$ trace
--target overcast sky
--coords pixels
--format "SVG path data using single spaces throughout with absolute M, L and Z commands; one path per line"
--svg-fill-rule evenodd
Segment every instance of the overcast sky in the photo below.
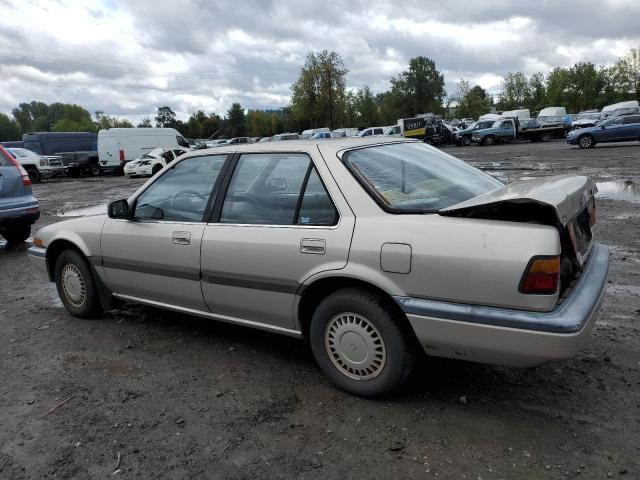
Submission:
M 447 89 L 451 94 L 461 77 L 497 93 L 503 73 L 521 70 L 528 74 L 581 61 L 610 64 L 632 47 L 640 46 L 640 0 L 530 1 L 411 1 L 226 0 L 110 0 L 98 1 L 0 0 L 0 111 L 8 112 L 20 102 L 35 100 L 77 103 L 92 111 L 99 109 L 110 115 L 125 116 L 136 121 L 145 116 L 152 117 L 159 105 L 170 105 L 182 120 L 198 109 L 223 115 L 233 101 L 238 101 L 246 108 L 280 108 L 288 103 L 291 87 L 308 51 L 325 49 L 340 52 L 349 71 L 346 84 L 352 89 L 367 84 L 377 93 L 389 88 L 389 77 L 405 69 L 411 56 L 424 55 L 433 58 L 445 77 Z

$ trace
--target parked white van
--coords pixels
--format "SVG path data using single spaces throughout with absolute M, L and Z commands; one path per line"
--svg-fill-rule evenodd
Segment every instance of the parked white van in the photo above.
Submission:
M 122 169 L 126 163 L 140 157 L 158 147 L 170 148 L 179 147 L 189 148 L 189 144 L 178 131 L 172 128 L 111 128 L 98 131 L 98 156 L 101 169 L 110 170 Z

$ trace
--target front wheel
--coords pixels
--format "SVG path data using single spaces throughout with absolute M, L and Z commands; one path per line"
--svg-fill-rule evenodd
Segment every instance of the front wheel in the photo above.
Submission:
M 591 135 L 584 135 L 579 138 L 577 143 L 580 148 L 585 149 L 591 148 L 595 145 L 595 141 Z
M 387 394 L 399 387 L 408 377 L 415 363 L 415 349 L 414 340 L 409 329 L 390 303 L 375 294 L 362 290 L 353 288 L 340 290 L 330 295 L 321 302 L 314 313 L 310 329 L 310 339 L 313 352 L 318 364 L 327 377 L 339 388 L 355 395 L 366 397 L 373 397 Z
M 91 318 L 96 316 L 101 312 L 101 307 L 96 286 L 90 268 L 82 255 L 75 250 L 68 249 L 62 252 L 58 258 L 55 265 L 55 281 L 59 296 L 67 310 L 74 316 L 81 318 Z
M 462 145 L 465 146 L 470 146 L 472 142 L 470 136 L 464 136 L 462 139 Z
M 163 168 L 162 165 L 158 164 L 157 164 L 153 166 L 152 171 L 152 175 L 154 175 L 158 173 Z
M 31 225 L 18 225 L 14 226 L 8 227 L 2 231 L 2 235 L 6 240 L 10 244 L 15 244 L 20 243 L 24 241 L 30 236 L 31 232 Z
M 544 133 L 540 135 L 540 141 L 543 142 L 547 142 L 550 140 L 551 136 L 549 133 Z
M 496 141 L 494 137 L 490 135 L 490 136 L 485 137 L 482 142 L 483 145 L 491 146 L 495 144 Z

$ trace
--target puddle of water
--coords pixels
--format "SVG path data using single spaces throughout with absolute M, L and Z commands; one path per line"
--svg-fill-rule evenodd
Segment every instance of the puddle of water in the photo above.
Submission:
M 89 216 L 102 215 L 107 213 L 107 205 L 96 205 L 98 206 L 85 207 L 76 209 L 68 210 L 64 212 L 60 212 L 55 214 L 56 216 L 65 217 L 76 217 Z
M 627 180 L 618 180 L 614 181 L 597 182 L 598 192 L 596 196 L 609 199 L 626 201 L 636 203 L 640 203 L 640 184 Z
M 640 296 L 640 286 L 631 285 L 613 284 L 609 284 L 607 287 L 607 293 L 610 294 L 620 296 Z

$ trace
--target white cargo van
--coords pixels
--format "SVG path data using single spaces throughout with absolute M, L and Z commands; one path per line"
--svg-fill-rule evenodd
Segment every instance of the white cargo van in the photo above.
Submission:
M 98 131 L 98 156 L 101 169 L 106 170 L 121 170 L 126 163 L 140 157 L 158 147 L 169 148 L 180 147 L 189 148 L 188 142 L 174 128 L 110 128 Z

